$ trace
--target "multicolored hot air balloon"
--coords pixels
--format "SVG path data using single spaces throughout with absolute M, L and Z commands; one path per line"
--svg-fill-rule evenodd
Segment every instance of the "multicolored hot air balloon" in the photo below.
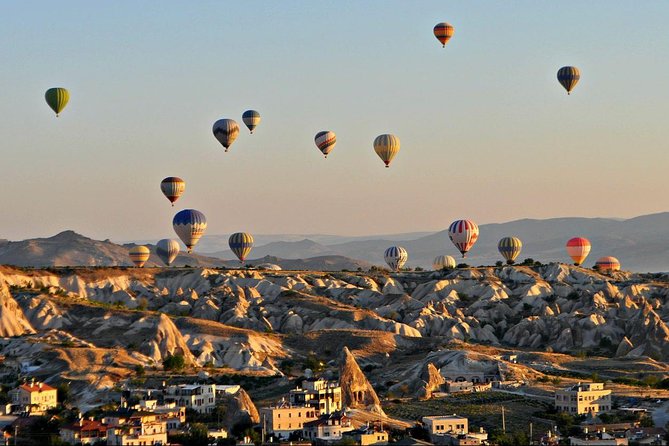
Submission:
M 449 238 L 461 253 L 463 258 L 465 258 L 466 254 L 477 241 L 479 234 L 479 229 L 476 223 L 470 220 L 455 220 L 449 227 Z
M 389 267 L 394 271 L 399 271 L 404 265 L 408 259 L 408 254 L 406 250 L 402 247 L 398 246 L 392 246 L 385 250 L 384 258 Z
M 522 243 L 520 239 L 516 237 L 504 237 L 499 241 L 498 245 L 498 249 L 500 253 L 506 260 L 509 265 L 513 264 L 515 260 L 521 252 L 522 248 Z
M 254 240 L 252 235 L 248 233 L 241 232 L 232 234 L 229 239 L 229 246 L 232 252 L 237 256 L 242 264 L 252 249 L 254 244 Z
M 139 268 L 143 267 L 146 262 L 150 256 L 150 251 L 148 247 L 142 245 L 133 247 L 129 251 L 129 256 L 132 262 Z
M 213 128 L 213 133 L 216 138 L 225 148 L 227 153 L 229 148 L 236 139 L 239 133 L 239 128 L 238 124 L 234 120 L 225 118 L 219 120 L 214 123 Z
M 64 88 L 59 87 L 48 89 L 45 94 L 45 99 L 50 108 L 55 112 L 57 117 L 58 117 L 61 112 L 67 104 L 70 96 L 68 90 Z
M 175 260 L 180 251 L 180 246 L 177 240 L 170 239 L 162 239 L 157 242 L 156 247 L 156 253 L 161 260 L 168 266 Z
M 454 258 L 450 256 L 446 255 L 440 255 L 435 258 L 433 262 L 433 268 L 436 272 L 447 268 L 452 269 L 456 267 L 456 262 Z
M 328 154 L 333 150 L 336 144 L 336 134 L 331 131 L 319 131 L 315 136 L 315 143 L 318 148 L 323 154 L 326 159 Z
M 454 34 L 454 27 L 446 22 L 436 24 L 433 31 L 436 38 L 442 43 L 442 47 L 445 47 L 446 44 Z
M 571 66 L 566 66 L 559 69 L 557 74 L 557 78 L 560 84 L 565 88 L 569 95 L 578 82 L 580 78 L 580 72 L 578 68 Z
M 257 125 L 260 123 L 261 119 L 259 112 L 252 110 L 247 110 L 242 114 L 242 119 L 244 123 L 250 131 L 251 135 L 252 134 Z
M 586 258 L 590 252 L 591 248 L 591 244 L 589 240 L 585 238 L 579 237 L 575 237 L 567 241 L 566 248 L 567 252 L 570 257 L 574 260 L 574 264 L 577 266 L 581 265 Z
M 390 134 L 382 134 L 375 138 L 373 145 L 376 153 L 383 161 L 388 169 L 392 160 L 400 150 L 400 141 L 397 136 Z
M 172 204 L 172 207 L 185 190 L 185 181 L 178 177 L 167 177 L 161 181 L 161 185 L 160 186 L 163 193 Z
M 597 269 L 601 272 L 609 272 L 619 271 L 621 268 L 620 262 L 617 258 L 610 256 L 600 257 L 596 262 Z
M 207 227 L 207 223 L 205 215 L 199 211 L 191 209 L 184 209 L 176 214 L 173 219 L 173 227 L 176 233 L 186 246 L 189 254 L 204 233 Z

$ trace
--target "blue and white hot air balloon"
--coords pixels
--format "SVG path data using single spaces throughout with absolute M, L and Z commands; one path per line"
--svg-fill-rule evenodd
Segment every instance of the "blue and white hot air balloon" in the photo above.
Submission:
M 384 254 L 384 258 L 386 262 L 391 269 L 395 271 L 399 271 L 404 265 L 408 259 L 408 254 L 406 250 L 402 247 L 398 246 L 391 246 L 386 250 Z
M 176 214 L 173 219 L 173 227 L 176 233 L 186 246 L 189 254 L 204 233 L 207 227 L 207 223 L 205 215 L 199 211 L 191 209 L 184 209 Z

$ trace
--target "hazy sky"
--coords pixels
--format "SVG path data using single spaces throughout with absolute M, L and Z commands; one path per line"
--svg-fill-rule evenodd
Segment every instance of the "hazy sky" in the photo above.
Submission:
M 668 1 L 365 1 L 198 2 L 162 1 L 4 1 L 0 8 L 0 61 L 3 192 L 0 198 L 0 238 L 21 239 L 72 229 L 92 237 L 122 240 L 174 236 L 170 223 L 175 212 L 184 207 L 199 209 L 208 216 L 210 235 L 242 230 L 259 233 L 327 233 L 354 235 L 445 229 L 454 218 L 471 218 L 482 224 L 526 217 L 587 216 L 625 217 L 668 210 L 669 44 L 666 28 Z M 263 120 L 253 136 L 244 128 L 227 154 L 211 134 L 212 122 L 227 116 L 241 122 L 241 113 L 250 107 L 261 112 Z M 374 137 L 387 131 L 400 137 L 403 148 L 387 170 L 371 148 Z M 187 180 L 187 191 L 173 210 L 158 188 L 161 179 L 174 174 Z M 44 103 L 44 90 L 57 85 L 70 89 L 71 101 L 59 119 Z M 556 81 L 556 70 L 566 64 L 581 68 L 581 80 L 570 97 Z M 326 161 L 312 142 L 315 132 L 326 129 L 336 131 L 338 144 Z M 442 20 L 454 24 L 456 34 L 444 50 L 434 37 L 431 28 Z

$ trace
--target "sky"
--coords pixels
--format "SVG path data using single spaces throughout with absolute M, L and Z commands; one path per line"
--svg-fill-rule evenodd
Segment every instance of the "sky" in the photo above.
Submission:
M 4 194 L 0 194 L 0 237 L 12 240 L 52 235 L 68 228 L 97 239 L 136 240 L 172 237 L 171 217 L 182 208 L 196 208 L 208 216 L 208 235 L 236 232 L 360 235 L 443 230 L 456 218 L 470 218 L 481 224 L 519 219 L 570 216 L 630 217 L 667 210 L 667 165 L 669 40 L 666 36 L 667 1 L 385 1 L 114 1 L 16 1 L 0 4 L 0 82 L 3 87 L 0 127 Z M 401 139 L 401 151 L 387 170 L 371 148 L 375 136 L 391 132 Z M 212 124 L 223 116 L 238 120 L 242 132 L 227 154 L 212 135 Z M 160 192 L 159 183 L 166 176 L 181 176 L 187 183 L 186 192 L 173 209 Z M 44 102 L 44 90 L 58 85 L 70 90 L 71 101 L 58 119 Z M 569 97 L 558 83 L 555 72 L 563 65 L 579 66 L 582 79 Z M 325 161 L 312 140 L 320 129 L 337 133 L 337 146 Z M 455 26 L 455 35 L 444 49 L 432 34 L 433 25 L 444 20 Z M 263 120 L 251 136 L 241 122 L 241 113 L 247 109 L 259 110 Z

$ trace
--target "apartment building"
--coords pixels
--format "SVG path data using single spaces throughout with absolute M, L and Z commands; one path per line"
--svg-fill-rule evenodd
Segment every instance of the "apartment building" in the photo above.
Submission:
M 299 406 L 297 407 L 285 403 L 275 407 L 266 407 L 260 409 L 260 419 L 261 425 L 265 433 L 269 435 L 274 435 L 280 438 L 287 438 L 293 432 L 302 430 L 305 423 L 318 419 L 318 412 L 312 407 Z
M 586 414 L 595 414 L 608 411 L 612 409 L 611 390 L 604 389 L 604 383 L 580 383 L 555 392 L 555 408 L 559 411 L 568 412 L 575 415 Z
M 308 406 L 317 410 L 320 415 L 334 413 L 342 410 L 342 398 L 341 387 L 337 381 L 330 381 L 320 378 L 308 378 L 302 382 L 301 387 L 291 390 L 289 394 L 289 401 L 292 406 Z

